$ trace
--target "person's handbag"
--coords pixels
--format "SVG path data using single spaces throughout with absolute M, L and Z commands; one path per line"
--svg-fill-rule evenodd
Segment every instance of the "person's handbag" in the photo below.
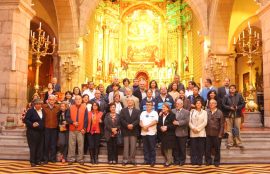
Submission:
M 123 143 L 123 137 L 120 130 L 119 132 L 118 130 L 117 139 L 117 145 L 122 145 Z
M 59 125 L 59 131 L 62 132 L 67 131 L 66 125 Z

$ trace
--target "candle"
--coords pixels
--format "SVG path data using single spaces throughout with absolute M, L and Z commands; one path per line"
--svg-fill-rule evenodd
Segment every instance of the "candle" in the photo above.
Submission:
M 255 30 L 254 33 L 254 37 L 258 36 L 257 35 Z
M 55 43 L 55 38 L 54 36 L 53 43 L 54 45 Z
M 33 38 L 35 38 L 35 32 L 33 32 Z
M 248 20 L 248 26 L 249 30 L 251 27 L 250 26 L 250 22 Z
M 250 27 L 249 29 L 249 33 L 251 36 L 252 32 L 252 29 Z
M 244 34 L 244 30 L 242 33 L 243 39 L 245 37 Z
M 257 39 L 260 39 L 259 33 L 257 33 Z
M 234 46 L 236 43 L 236 38 L 234 36 Z
M 49 34 L 47 37 L 47 43 L 49 40 Z
M 41 21 L 39 24 L 39 29 L 41 29 Z
M 16 70 L 16 42 L 13 42 L 11 46 L 12 46 L 11 50 L 12 48 L 12 57 L 11 66 L 11 70 L 14 71 Z
M 240 34 L 238 37 L 239 43 L 240 41 Z

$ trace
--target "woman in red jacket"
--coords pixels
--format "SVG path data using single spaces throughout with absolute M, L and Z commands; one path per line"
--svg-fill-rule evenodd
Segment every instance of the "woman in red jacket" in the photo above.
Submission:
M 98 157 L 99 147 L 101 135 L 101 129 L 100 124 L 102 121 L 102 117 L 103 113 L 100 111 L 100 107 L 98 103 L 97 102 L 93 102 L 91 111 L 88 112 L 88 119 L 87 134 L 87 138 L 89 147 L 91 162 L 93 164 L 97 164 L 98 162 Z

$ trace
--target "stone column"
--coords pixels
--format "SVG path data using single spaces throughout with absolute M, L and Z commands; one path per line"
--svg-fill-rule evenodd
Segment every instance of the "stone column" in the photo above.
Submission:
M 28 65 L 30 22 L 35 13 L 31 7 L 31 0 L 1 0 L 0 3 L 0 61 L 1 59 L 0 70 L 1 77 L 0 84 L 0 121 L 6 120 L 6 116 L 13 116 L 16 118 L 20 116 L 27 103 L 27 81 Z
M 258 13 L 261 22 L 262 30 L 263 56 L 263 72 L 264 90 L 264 126 L 266 127 L 270 127 L 270 67 L 270 22 L 269 17 L 270 19 L 270 1 L 267 5 L 266 3 L 264 7 L 263 5 Z

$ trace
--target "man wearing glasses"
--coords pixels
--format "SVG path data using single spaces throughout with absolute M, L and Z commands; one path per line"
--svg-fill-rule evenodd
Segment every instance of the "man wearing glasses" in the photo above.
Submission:
M 141 133 L 143 141 L 144 159 L 144 164 L 150 164 L 151 167 L 154 167 L 156 160 L 156 154 L 155 150 L 156 142 L 157 126 L 158 118 L 158 114 L 157 112 L 153 110 L 153 104 L 151 101 L 147 101 L 146 104 L 146 111 L 143 111 L 140 116 L 140 125 L 142 129 L 141 128 Z

